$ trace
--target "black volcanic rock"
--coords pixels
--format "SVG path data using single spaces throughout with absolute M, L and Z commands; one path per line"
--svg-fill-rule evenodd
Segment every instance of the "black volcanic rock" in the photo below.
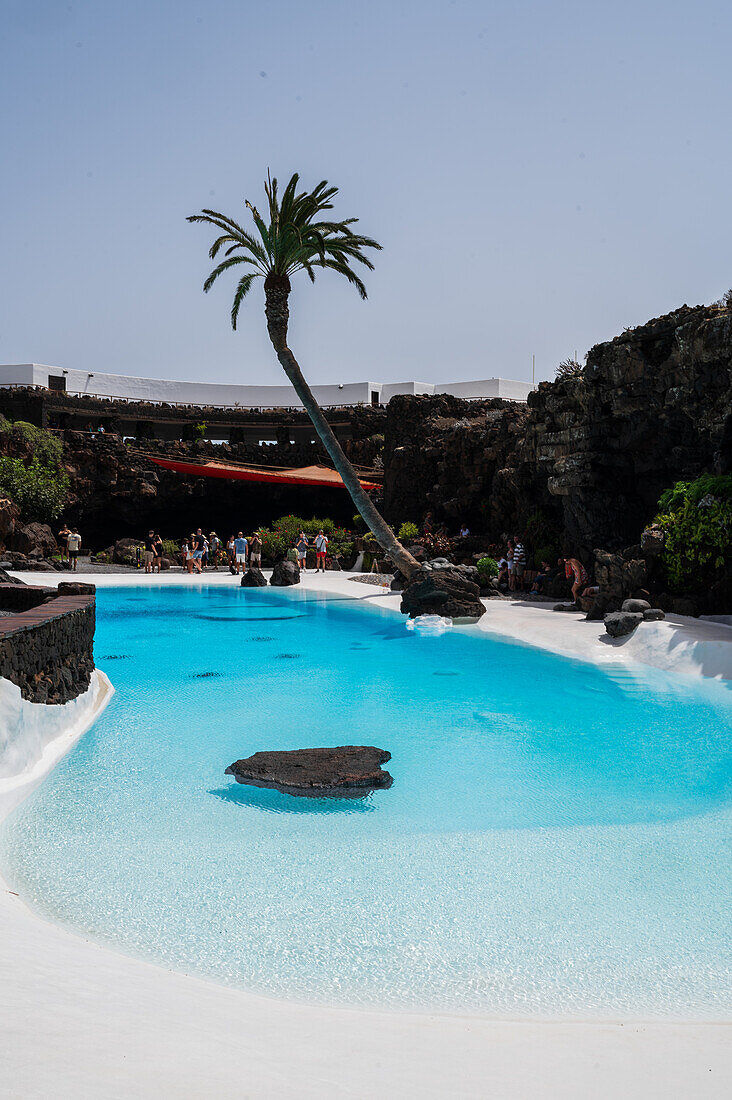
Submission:
M 342 746 L 330 748 L 314 748 L 284 751 L 260 751 L 245 759 L 238 760 L 226 769 L 225 774 L 233 775 L 239 783 L 277 790 L 291 795 L 309 797 L 358 797 L 376 789 L 386 789 L 392 786 L 393 777 L 379 766 L 392 758 L 390 752 L 371 746 Z
M 475 621 L 485 613 L 485 609 L 480 599 L 480 588 L 457 569 L 442 568 L 438 570 L 420 571 L 414 574 L 409 583 L 402 593 L 401 612 L 413 618 L 426 614 L 434 614 L 455 619 L 467 619 Z
M 270 580 L 270 584 L 274 586 L 290 586 L 300 583 L 300 570 L 296 563 L 288 561 L 275 562 Z
M 267 581 L 262 572 L 256 568 L 250 568 L 242 577 L 240 582 L 242 587 L 262 587 L 267 585 Z

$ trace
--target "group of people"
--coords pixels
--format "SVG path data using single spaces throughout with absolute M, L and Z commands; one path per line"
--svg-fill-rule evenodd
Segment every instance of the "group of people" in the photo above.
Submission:
M 549 581 L 562 574 L 571 584 L 572 597 L 575 602 L 582 596 L 593 596 L 597 594 L 598 588 L 590 585 L 587 570 L 577 557 L 559 558 L 555 567 L 548 561 L 542 560 L 539 567 L 533 574 L 529 588 L 526 579 L 527 554 L 521 536 L 517 536 L 507 539 L 505 552 L 499 560 L 498 585 L 514 592 L 524 591 L 528 588 L 529 594 L 537 596 L 546 595 Z
M 194 532 L 183 540 L 181 546 L 181 560 L 183 567 L 189 574 L 202 573 L 204 569 L 211 568 L 216 571 L 222 563 L 227 564 L 232 574 L 243 572 L 248 568 L 261 568 L 262 540 L 260 535 L 257 531 L 247 539 L 241 531 L 230 536 L 225 545 L 215 531 L 211 531 L 209 535 L 205 535 L 200 527 Z
M 321 527 L 312 544 L 304 531 L 300 532 L 293 548 L 288 554 L 289 560 L 296 561 L 301 572 L 307 572 L 307 556 L 308 550 L 314 547 L 316 554 L 316 572 L 321 571 L 325 573 L 326 569 L 329 540 Z

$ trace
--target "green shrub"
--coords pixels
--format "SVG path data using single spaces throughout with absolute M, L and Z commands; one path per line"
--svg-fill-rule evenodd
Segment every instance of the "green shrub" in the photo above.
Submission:
M 201 440 L 205 438 L 207 430 L 207 424 L 204 422 L 200 422 L 193 425 L 193 435 L 195 440 Z
M 176 559 L 180 553 L 180 546 L 177 541 L 170 539 L 162 539 L 163 551 L 163 556 L 173 559 Z
M 43 464 L 35 457 L 27 466 L 22 459 L 0 455 L 0 491 L 10 497 L 18 505 L 23 519 L 48 523 L 60 515 L 67 497 L 69 486 L 68 476 L 61 470 Z
M 28 452 L 31 458 L 39 461 L 42 465 L 57 468 L 61 465 L 63 453 L 63 445 L 61 440 L 51 433 L 44 429 L 23 421 L 10 422 L 0 415 L 0 435 L 22 447 Z
M 416 524 L 408 521 L 401 524 L 398 534 L 398 538 L 401 540 L 415 540 L 419 535 L 419 530 Z
M 492 557 L 486 556 L 479 559 L 476 564 L 480 576 L 482 580 L 489 580 L 494 577 L 498 576 L 499 570 L 498 562 Z
M 354 530 L 361 531 L 365 529 L 366 525 L 364 520 L 360 513 L 356 513 L 352 518 L 352 521 L 354 526 Z
M 677 591 L 699 591 L 707 589 L 732 566 L 732 475 L 720 476 L 706 474 L 692 482 L 679 482 L 663 494 L 659 502 L 660 513 L 655 519 L 664 532 L 665 540 L 661 558 L 670 587 Z
M 330 518 L 305 520 L 301 517 L 289 515 L 280 518 L 274 522 L 271 529 L 260 529 L 263 546 L 263 554 L 267 559 L 277 560 L 285 557 L 288 550 L 294 546 L 300 532 L 304 531 L 310 540 L 322 529 L 329 539 L 328 554 L 332 556 L 349 556 L 353 548 L 353 541 L 350 532 L 339 526 Z

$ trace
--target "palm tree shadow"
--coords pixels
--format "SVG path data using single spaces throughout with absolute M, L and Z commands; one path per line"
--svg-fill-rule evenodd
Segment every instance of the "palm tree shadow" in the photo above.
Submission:
M 282 814 L 348 814 L 373 812 L 376 808 L 370 792 L 362 797 L 334 798 L 318 798 L 293 796 L 273 789 L 253 787 L 242 784 L 234 783 L 230 786 L 209 790 L 208 793 L 222 801 L 271 813 Z

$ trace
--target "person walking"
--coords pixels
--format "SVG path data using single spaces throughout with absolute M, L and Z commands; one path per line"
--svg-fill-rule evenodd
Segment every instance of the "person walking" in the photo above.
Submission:
M 569 580 L 573 580 L 572 587 L 572 598 L 576 603 L 582 590 L 588 583 L 588 574 L 583 564 L 576 558 L 560 558 L 559 563 L 564 564 L 565 572 L 565 577 Z
M 239 531 L 235 540 L 235 570 L 236 574 L 246 571 L 247 555 L 248 543 L 242 532 Z
M 316 557 L 316 571 L 321 571 L 324 573 L 326 570 L 327 550 L 329 542 L 328 538 L 324 533 L 323 529 L 320 529 L 315 539 Z
M 193 566 L 198 574 L 202 573 L 202 562 L 205 550 L 206 541 L 201 529 L 202 528 L 198 528 L 192 538 L 193 562 Z
M 78 559 L 82 540 L 78 531 L 75 527 L 68 537 L 68 552 L 72 571 L 77 571 Z
M 188 539 L 184 538 L 181 545 L 181 557 L 183 569 L 190 574 L 192 571 L 192 563 L 190 543 Z
M 249 543 L 249 560 L 250 568 L 261 569 L 262 540 L 258 531 L 255 531 Z
M 145 574 L 151 574 L 153 570 L 153 565 L 155 554 L 154 548 L 155 540 L 154 532 L 151 529 L 144 541 L 143 558 Z
M 298 537 L 295 548 L 297 552 L 297 562 L 299 567 L 302 572 L 306 572 L 306 567 L 307 551 L 309 547 L 309 543 L 306 535 L 302 530 Z
M 228 539 L 226 547 L 229 569 L 232 574 L 236 574 L 236 566 L 235 557 L 236 553 L 235 544 L 235 536 L 232 534 Z

